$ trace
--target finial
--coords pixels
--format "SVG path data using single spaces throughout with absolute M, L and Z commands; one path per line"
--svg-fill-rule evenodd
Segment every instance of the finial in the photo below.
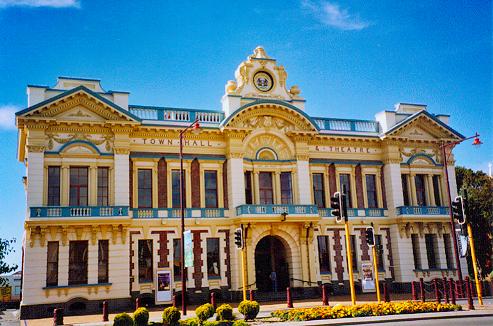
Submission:
M 254 51 L 254 53 L 253 57 L 255 58 L 268 59 L 270 58 L 266 53 L 263 47 L 261 46 L 257 46 Z

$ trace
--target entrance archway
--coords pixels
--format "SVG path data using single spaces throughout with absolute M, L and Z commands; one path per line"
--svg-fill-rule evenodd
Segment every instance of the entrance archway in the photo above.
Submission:
M 289 279 L 290 279 L 286 248 L 282 241 L 277 237 L 273 236 L 266 236 L 259 241 L 255 249 L 255 260 L 256 284 L 258 291 L 268 292 L 276 290 L 274 286 L 277 286 L 277 290 L 281 291 L 285 289 L 289 286 Z M 273 277 L 273 271 L 275 274 L 276 284 L 274 284 Z

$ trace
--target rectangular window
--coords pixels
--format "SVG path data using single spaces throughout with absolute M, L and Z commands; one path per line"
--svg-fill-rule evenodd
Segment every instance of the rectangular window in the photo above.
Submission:
M 350 235 L 351 247 L 352 254 L 352 258 L 353 272 L 359 271 L 358 270 L 358 253 L 356 241 L 356 236 L 354 235 Z
M 440 176 L 438 175 L 433 175 L 432 179 L 435 203 L 436 206 L 441 206 L 440 186 Z
M 427 206 L 426 196 L 425 183 L 425 175 L 420 174 L 416 174 L 415 177 L 416 197 L 418 206 Z
M 70 241 L 69 246 L 69 274 L 68 285 L 79 285 L 88 283 L 88 241 Z
M 321 173 L 313 173 L 312 176 L 313 188 L 314 204 L 319 208 L 324 208 L 326 207 L 325 200 L 324 177 L 325 176 Z
M 412 244 L 413 256 L 414 262 L 414 266 L 416 270 L 421 270 L 422 268 L 421 259 L 420 246 L 419 242 L 419 238 L 418 234 L 412 234 L 411 236 Z
M 329 240 L 329 236 L 319 236 L 317 237 L 318 243 L 319 263 L 320 267 L 320 273 L 331 273 L 330 264 L 330 260 Z
M 88 206 L 88 167 L 70 167 L 70 193 L 69 206 Z
M 425 238 L 427 255 L 428 265 L 429 269 L 437 269 L 438 267 L 437 255 L 438 251 L 437 244 L 437 239 L 435 234 L 425 234 Z
M 291 173 L 289 172 L 281 172 L 280 176 L 281 190 L 281 204 L 292 204 L 292 182 Z
M 47 201 L 48 199 L 47 205 L 50 206 L 59 206 L 60 204 L 60 167 L 58 166 L 51 166 L 49 167 L 48 168 L 48 189 L 47 194 L 48 196 Z
M 245 189 L 245 203 L 248 204 L 253 204 L 252 185 L 252 176 L 251 171 L 245 171 L 244 175 Z
M 143 240 L 138 240 L 138 253 L 139 275 L 139 283 L 149 282 L 153 282 L 153 239 L 145 239 Z
M 402 186 L 403 194 L 403 198 L 404 206 L 410 206 L 410 202 L 408 188 L 408 175 L 406 174 L 402 174 L 401 177 Z
M 340 190 L 341 192 L 345 192 L 346 196 L 347 204 L 348 209 L 353 207 L 352 202 L 352 197 L 350 179 L 350 175 L 348 174 L 340 174 Z
M 109 168 L 107 167 L 100 167 L 96 170 L 98 171 L 97 184 L 97 192 L 98 200 L 97 198 L 98 206 L 108 206 L 109 204 Z
M 219 238 L 207 238 L 207 260 L 208 278 L 220 278 L 220 257 Z
M 49 241 L 47 247 L 47 263 L 46 282 L 46 286 L 58 286 L 58 271 L 59 249 L 59 241 Z
M 176 281 L 180 281 L 181 279 L 181 239 L 173 239 L 173 268 L 174 280 Z
M 181 185 L 180 178 L 180 170 L 172 170 L 172 207 L 175 208 L 180 208 L 180 183 Z M 186 172 L 184 169 L 183 174 L 183 189 L 184 203 L 186 203 L 185 197 L 186 195 Z M 183 205 L 186 206 L 186 204 Z
M 447 269 L 453 269 L 454 267 L 454 259 L 452 253 L 452 244 L 450 234 L 443 234 L 444 245 L 445 255 L 446 257 Z
M 205 171 L 204 173 L 205 191 L 205 207 L 208 208 L 217 208 L 218 206 L 218 200 L 217 177 L 217 172 L 215 171 Z
M 377 208 L 378 206 L 377 194 L 376 183 L 376 175 L 372 174 L 367 174 L 366 177 L 366 187 L 368 204 L 368 208 Z
M 270 172 L 260 172 L 259 175 L 259 193 L 260 203 L 258 204 L 273 204 L 273 194 L 272 177 L 272 173 Z
M 98 283 L 108 283 L 109 281 L 109 241 L 107 240 L 99 240 L 98 243 Z
M 377 257 L 377 264 L 378 262 L 377 268 L 378 266 L 378 271 L 384 271 L 384 252 L 383 248 L 382 235 L 376 235 L 375 233 L 375 242 Z
M 138 208 L 152 208 L 152 195 L 153 197 L 152 190 L 152 169 L 138 169 Z

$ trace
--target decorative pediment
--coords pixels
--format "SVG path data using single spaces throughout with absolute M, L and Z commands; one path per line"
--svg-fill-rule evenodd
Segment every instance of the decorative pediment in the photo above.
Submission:
M 260 134 L 249 138 L 245 139 L 244 157 L 249 159 L 260 160 L 289 160 L 294 158 L 294 149 L 292 145 L 289 141 L 272 134 Z
M 107 121 L 116 122 L 138 122 L 138 118 L 112 102 L 93 92 L 82 86 L 80 86 L 21 111 L 17 115 L 20 119 L 25 118 L 40 118 L 55 119 L 59 121 L 101 122 Z

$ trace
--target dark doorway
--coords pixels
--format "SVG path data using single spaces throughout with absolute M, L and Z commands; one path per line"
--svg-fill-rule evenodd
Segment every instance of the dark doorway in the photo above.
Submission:
M 277 286 L 277 291 L 284 291 L 289 285 L 289 267 L 287 261 L 286 249 L 281 240 L 274 236 L 266 236 L 259 241 L 256 247 L 255 254 L 256 284 L 258 291 L 268 292 L 275 291 Z M 275 278 L 276 282 L 272 279 Z

